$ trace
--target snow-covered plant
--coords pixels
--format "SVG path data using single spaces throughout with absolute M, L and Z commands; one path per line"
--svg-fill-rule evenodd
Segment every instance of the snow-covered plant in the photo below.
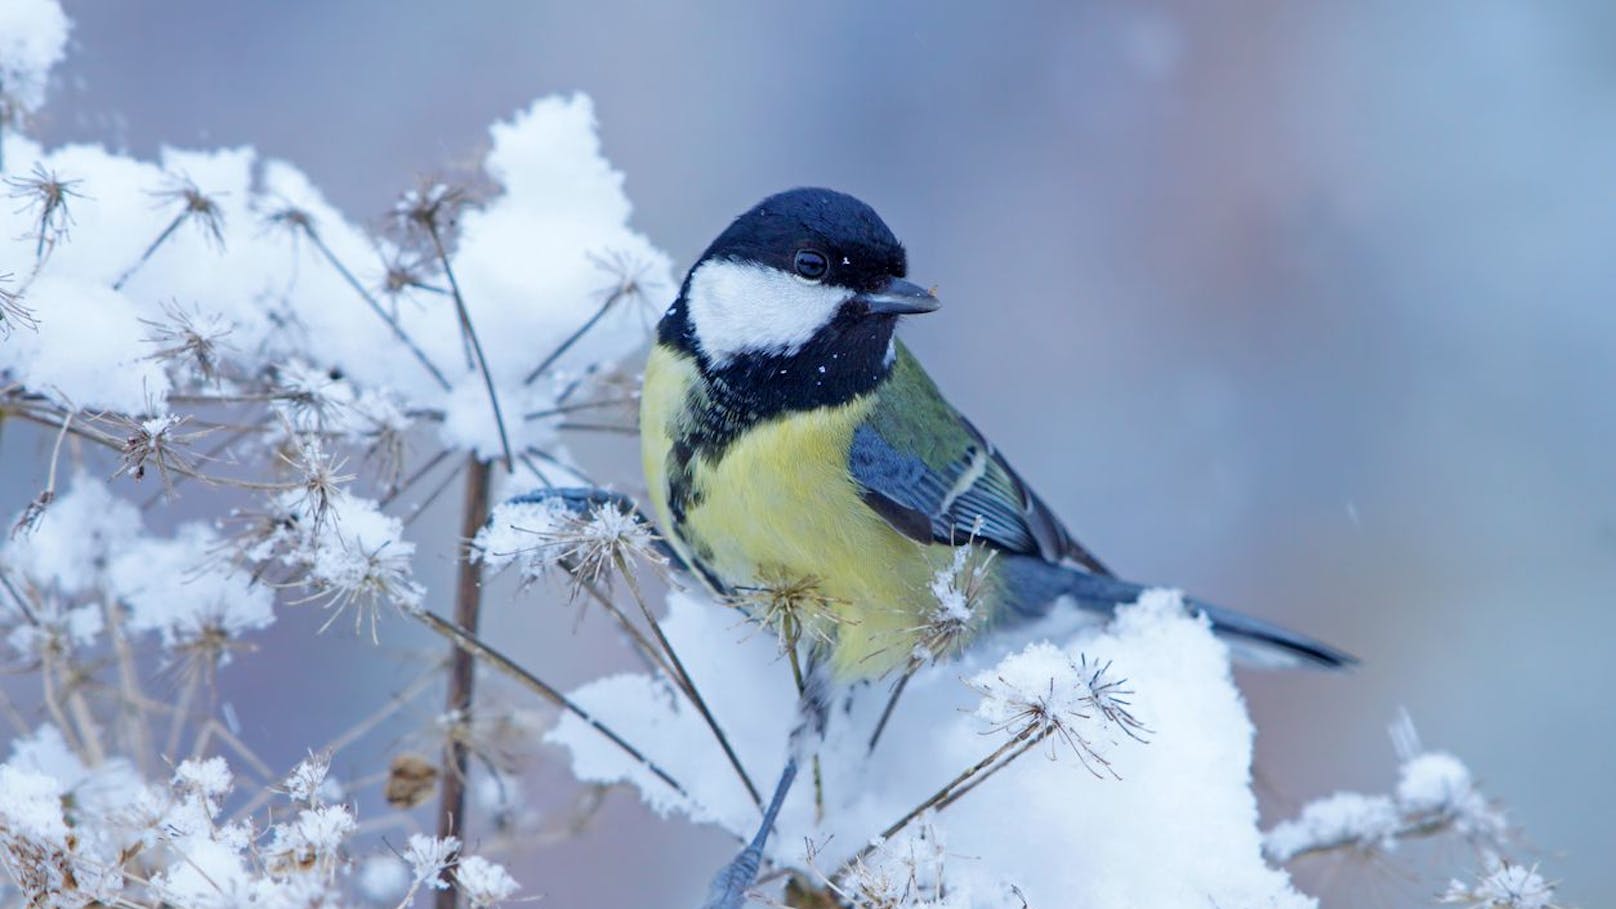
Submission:
M 475 853 L 539 848 L 577 826 L 524 809 L 515 782 L 540 738 L 566 751 L 587 813 L 604 785 L 627 784 L 652 806 L 757 842 L 760 900 L 877 909 L 1056 906 L 1312 906 L 1277 865 L 1310 851 L 1389 848 L 1407 837 L 1450 831 L 1493 850 L 1505 844 L 1503 821 L 1452 757 L 1409 753 L 1394 796 L 1338 796 L 1262 837 L 1250 782 L 1253 731 L 1222 645 L 1172 591 L 1152 591 L 1101 628 L 1060 612 L 1042 624 L 997 632 L 982 603 L 991 557 L 964 548 L 929 580 L 935 602 L 898 677 L 862 685 L 831 684 L 812 658 L 841 611 L 812 578 L 783 577 L 721 598 L 701 593 L 629 498 L 601 490 L 565 448 L 573 433 L 627 430 L 636 392 L 631 360 L 672 283 L 669 259 L 632 229 L 621 177 L 602 156 L 587 97 L 544 98 L 490 129 L 489 152 L 474 175 L 428 179 L 403 193 L 376 233 L 335 209 L 297 168 L 246 149 L 164 150 L 155 162 L 85 144 L 46 149 L 26 132 L 71 27 L 55 0 L 0 2 L 0 173 L 11 205 L 0 207 L 0 424 L 31 426 L 43 443 L 33 464 L 7 453 L 6 472 L 37 484 L 0 547 L 0 637 L 21 682 L 0 692 L 15 737 L 0 771 L 0 862 L 10 903 L 41 907 L 412 906 L 487 908 L 527 897 L 507 868 Z M 416 679 L 382 705 L 354 705 L 353 725 L 325 742 L 295 743 L 296 765 L 269 767 L 217 685 L 251 658 L 267 627 L 301 607 L 368 648 L 398 622 L 440 634 L 446 658 L 425 657 Z M 484 571 L 515 566 L 527 595 L 584 601 L 608 615 L 644 668 L 563 690 L 480 635 Z M 1455 884 L 1444 897 L 1486 906 L 1548 906 L 1549 890 L 1535 873 L 1497 859 L 1474 884 Z M 414 740 L 394 741 L 385 772 L 351 773 L 345 751 L 431 690 L 443 698 Z M 455 483 L 462 488 L 455 552 L 430 550 L 411 522 Z M 801 761 L 805 777 L 763 824 L 769 780 Z M 453 590 L 428 590 L 416 571 L 427 557 L 455 563 Z M 679 585 L 662 609 L 642 585 L 654 577 Z M 515 684 L 479 692 L 479 666 Z

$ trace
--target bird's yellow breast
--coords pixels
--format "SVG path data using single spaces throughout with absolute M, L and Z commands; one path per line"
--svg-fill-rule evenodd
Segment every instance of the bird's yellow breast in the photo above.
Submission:
M 772 590 L 809 583 L 830 614 L 805 631 L 833 641 L 833 661 L 839 677 L 878 675 L 902 664 L 910 654 L 919 617 L 935 605 L 928 584 L 953 553 L 950 547 L 920 544 L 900 534 L 864 503 L 847 467 L 853 431 L 866 416 L 872 400 L 863 397 L 843 405 L 789 413 L 749 427 L 715 454 L 696 453 L 682 470 L 670 462 L 676 444 L 692 430 L 692 406 L 700 406 L 700 374 L 691 359 L 658 344 L 647 363 L 641 411 L 642 456 L 650 494 L 660 523 L 681 555 L 733 591 L 750 588 Z M 680 521 L 670 506 L 670 480 L 689 485 Z

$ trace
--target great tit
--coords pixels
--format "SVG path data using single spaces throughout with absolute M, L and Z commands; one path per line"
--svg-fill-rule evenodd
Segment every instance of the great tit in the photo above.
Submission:
M 658 520 L 677 554 L 719 594 L 746 604 L 787 596 L 815 605 L 796 617 L 801 631 L 836 678 L 850 681 L 883 675 L 936 648 L 940 613 L 967 639 L 996 626 L 1043 617 L 1063 601 L 1102 618 L 1149 587 L 1118 578 L 1074 539 L 988 440 L 945 399 L 927 373 L 893 333 L 900 317 L 937 310 L 935 295 L 907 279 L 906 253 L 873 208 L 841 192 L 807 187 L 773 195 L 732 221 L 688 271 L 676 300 L 661 318 L 645 372 L 640 418 L 644 472 Z M 1238 655 L 1269 665 L 1339 668 L 1354 660 L 1336 649 L 1251 617 L 1189 598 Z

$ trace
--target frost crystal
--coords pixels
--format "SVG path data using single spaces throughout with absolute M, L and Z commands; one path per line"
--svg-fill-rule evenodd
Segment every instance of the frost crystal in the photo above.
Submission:
M 503 866 L 478 856 L 468 856 L 461 860 L 454 871 L 455 881 L 472 906 L 481 909 L 493 906 L 506 900 L 519 889 L 519 885 L 509 874 Z
M 1554 886 L 1539 875 L 1536 866 L 1530 867 L 1511 863 L 1495 856 L 1489 856 L 1483 876 L 1473 884 L 1453 879 L 1442 897 L 1441 902 L 1465 904 L 1472 909 L 1553 909 Z
M 329 771 L 330 759 L 329 754 L 322 753 L 317 755 L 313 754 L 297 764 L 284 782 L 284 788 L 289 797 L 294 801 L 313 803 L 319 799 Z
M 224 758 L 219 756 L 205 759 L 191 759 L 180 764 L 174 772 L 173 781 L 176 788 L 182 791 L 194 792 L 207 799 L 216 799 L 228 793 L 232 785 L 232 775 Z
M 440 876 L 454 861 L 460 849 L 460 841 L 454 837 L 432 837 L 421 834 L 411 834 L 402 856 L 410 866 L 414 882 L 439 890 L 446 889 L 451 885 Z

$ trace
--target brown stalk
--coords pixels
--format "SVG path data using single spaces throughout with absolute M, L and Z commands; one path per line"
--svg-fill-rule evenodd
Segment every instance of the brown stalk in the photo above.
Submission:
M 480 616 L 481 594 L 481 563 L 471 558 L 470 543 L 487 520 L 490 508 L 491 464 L 472 456 L 467 468 L 461 531 L 462 549 L 459 560 L 454 608 L 454 623 L 474 636 L 477 632 Z M 437 830 L 439 837 L 457 837 L 464 843 L 467 763 L 468 749 L 461 737 L 450 735 L 446 741 Z M 471 713 L 475 683 L 475 659 L 464 648 L 456 647 L 450 660 L 446 713 L 453 722 L 463 722 Z M 437 909 L 455 909 L 458 889 L 436 891 L 434 902 Z

